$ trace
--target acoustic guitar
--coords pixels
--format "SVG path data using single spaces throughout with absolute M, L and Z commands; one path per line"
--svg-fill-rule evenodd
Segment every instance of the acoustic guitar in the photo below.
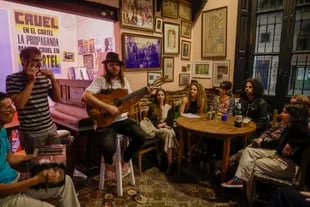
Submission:
M 99 99 L 100 101 L 117 106 L 120 110 L 121 113 L 127 112 L 130 110 L 130 106 L 134 104 L 138 101 L 132 101 L 132 97 L 133 98 L 137 96 L 141 96 L 147 93 L 147 87 L 144 87 L 129 94 L 128 95 L 128 91 L 125 89 L 112 89 L 105 93 L 95 94 L 95 97 Z M 112 115 L 106 111 L 102 109 L 92 107 L 88 105 L 86 107 L 87 112 L 89 116 L 94 122 L 98 127 L 106 127 L 110 125 L 117 115 Z M 150 86 L 150 87 L 155 88 L 157 88 L 163 84 L 165 79 L 163 78 L 159 78 L 154 81 Z

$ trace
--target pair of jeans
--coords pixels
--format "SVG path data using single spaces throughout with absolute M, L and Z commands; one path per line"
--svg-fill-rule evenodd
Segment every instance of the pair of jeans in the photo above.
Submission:
M 115 122 L 110 125 L 110 126 L 102 128 L 96 128 L 96 142 L 99 149 L 104 158 L 106 163 L 111 164 L 113 163 L 113 156 L 116 151 L 116 145 L 115 141 L 117 134 L 121 134 L 129 137 L 129 144 L 124 152 L 123 157 L 123 161 L 128 162 L 132 158 L 133 154 L 137 152 L 142 146 L 145 140 L 145 135 L 141 129 L 133 120 L 129 119 L 124 120 Z

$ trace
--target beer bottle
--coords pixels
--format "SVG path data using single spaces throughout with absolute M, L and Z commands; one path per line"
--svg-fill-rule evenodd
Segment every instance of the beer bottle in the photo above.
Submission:
M 235 112 L 235 120 L 234 125 L 235 127 L 239 127 L 239 129 L 242 125 L 242 116 L 241 103 L 238 103 L 237 106 L 237 108 Z

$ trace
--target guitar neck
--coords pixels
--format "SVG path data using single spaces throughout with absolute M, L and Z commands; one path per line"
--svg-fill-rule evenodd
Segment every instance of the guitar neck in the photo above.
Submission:
M 145 87 L 142 88 L 137 90 L 131 93 L 126 96 L 123 97 L 119 99 L 120 103 L 122 104 L 127 102 L 131 99 L 138 96 L 143 95 L 146 93 L 147 93 L 147 88 Z

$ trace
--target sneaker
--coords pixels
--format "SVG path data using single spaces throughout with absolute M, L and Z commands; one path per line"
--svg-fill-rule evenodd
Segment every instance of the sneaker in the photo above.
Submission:
M 234 177 L 230 180 L 226 182 L 221 184 L 222 187 L 231 188 L 243 188 L 243 181 L 239 178 L 235 176 L 236 177 Z

